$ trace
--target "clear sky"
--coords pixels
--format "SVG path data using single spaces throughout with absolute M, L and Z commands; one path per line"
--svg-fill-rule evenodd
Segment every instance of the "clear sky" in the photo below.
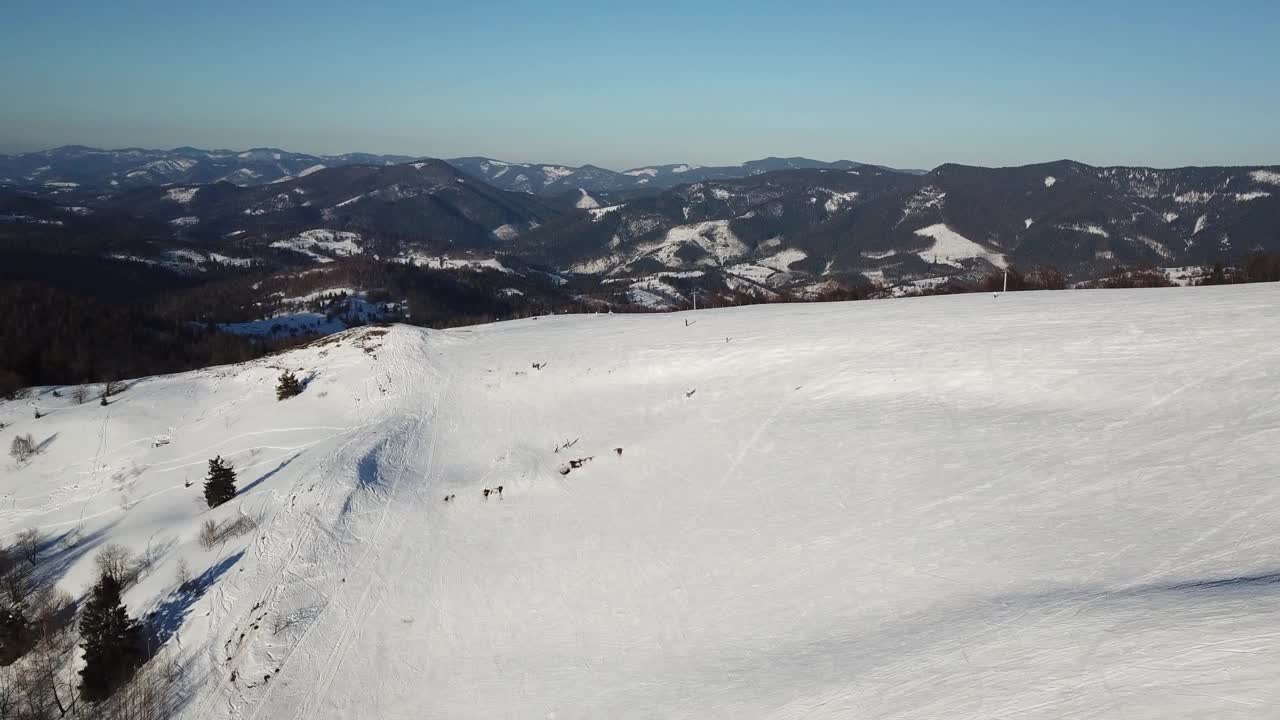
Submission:
M 63 0 L 6 0 L 0 13 L 0 153 L 73 143 L 113 147 L 278 147 L 315 154 L 360 151 L 448 157 L 475 154 L 517 161 L 592 163 L 617 169 L 657 163 L 727 164 L 769 155 L 798 155 L 928 168 L 947 161 L 999 166 L 1068 158 L 1099 164 L 1280 164 L 1280 1 L 1205 2 L 1129 0 L 844 2 L 579 0 L 342 3 L 226 0 L 220 2 Z

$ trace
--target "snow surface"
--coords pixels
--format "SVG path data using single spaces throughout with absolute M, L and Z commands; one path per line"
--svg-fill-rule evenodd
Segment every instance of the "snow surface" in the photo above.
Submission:
M 824 204 L 824 209 L 829 213 L 834 213 L 841 209 L 844 205 L 854 202 L 859 196 L 859 192 L 855 191 L 841 193 L 841 192 L 830 191 L 831 195 Z
M 490 257 L 453 257 L 423 253 L 410 253 L 393 259 L 394 261 L 417 266 L 445 270 L 483 270 L 487 269 L 509 274 L 515 274 L 513 270 L 503 265 L 499 259 Z
M 688 263 L 677 254 L 684 245 L 693 245 L 702 249 L 706 254 L 690 263 L 697 266 L 723 265 L 747 253 L 747 246 L 732 232 L 728 220 L 715 220 L 671 227 L 662 240 L 643 249 L 642 255 L 654 255 L 665 267 L 682 267 Z
M 169 224 L 179 227 L 187 227 L 199 224 L 201 218 L 194 216 L 185 216 L 170 220 Z
M 1255 170 L 1250 173 L 1251 179 L 1257 182 L 1275 185 L 1280 185 L 1280 172 L 1269 170 Z
M 241 267 L 251 267 L 255 261 L 250 258 L 240 258 L 214 253 L 209 253 L 208 257 L 210 261 L 223 265 Z
M 755 282 L 766 283 L 777 281 L 786 281 L 791 265 L 807 258 L 807 254 L 803 250 L 792 248 L 788 248 L 771 256 L 765 257 L 752 262 L 735 265 L 727 268 L 727 272 Z
M 1046 176 L 1043 181 L 1044 186 L 1047 188 L 1051 188 L 1056 184 L 1057 180 L 1054 176 Z
M 1273 718 L 1280 701 L 1276 559 L 1279 549 L 1280 385 L 1270 381 L 1280 320 L 1272 284 L 1214 288 L 1024 293 L 739 308 L 683 314 L 546 317 L 441 332 L 402 327 L 360 330 L 253 363 L 140 380 L 105 408 L 49 396 L 0 403 L 1 440 L 30 431 L 46 449 L 29 463 L 0 470 L 0 533 L 35 527 L 67 541 L 46 551 L 63 587 L 80 594 L 92 580 L 92 554 L 107 541 L 159 549 L 156 567 L 124 595 L 132 614 L 165 608 L 182 674 L 193 682 L 181 718 L 1091 718 Z M 236 463 L 241 495 L 212 512 L 197 503 L 207 459 L 217 453 Z M 259 529 L 204 551 L 195 540 L 204 518 L 225 522 L 243 513 L 260 518 Z M 302 396 L 277 403 L 273 387 L 282 367 L 311 378 Z M 209 589 L 183 596 L 172 577 L 181 558 Z M 483 499 L 481 488 L 501 486 L 502 497 Z M 562 476 L 565 462 L 593 458 Z
M 600 221 L 608 214 L 619 210 L 626 206 L 626 203 L 608 206 L 589 208 L 589 213 L 593 220 L 594 221 Z
M 1204 204 L 1209 202 L 1215 195 L 1215 193 L 1199 191 L 1189 191 L 1191 192 L 1181 193 L 1174 196 L 1175 202 L 1183 204 Z
M 1240 193 L 1236 193 L 1234 197 L 1237 202 L 1245 202 L 1270 197 L 1271 193 L 1264 191 L 1250 191 L 1252 192 Z
M 646 176 L 651 178 L 656 176 L 659 171 L 653 168 L 641 168 L 643 169 L 638 169 L 627 171 L 624 174 L 631 176 L 638 177 Z
M 550 184 L 563 179 L 575 173 L 574 169 L 558 166 L 542 166 L 541 169 L 544 174 L 544 184 Z
M 297 177 L 304 177 L 327 168 L 322 164 L 315 164 L 317 165 L 310 166 L 304 169 L 297 174 Z
M 166 191 L 166 199 L 172 201 L 183 204 L 190 203 L 196 194 L 200 189 L 200 187 L 192 187 L 188 188 L 171 188 Z
M 579 209 L 584 209 L 599 208 L 601 204 L 584 189 L 579 188 L 580 195 L 574 206 Z
M 929 249 L 916 253 L 927 262 L 959 265 L 956 261 L 980 258 L 999 268 L 1007 267 L 1007 262 L 1003 254 L 991 251 L 957 233 L 944 224 L 936 224 L 915 231 L 915 235 L 932 238 L 935 242 Z
M 1094 224 L 1078 224 L 1064 224 L 1056 226 L 1060 229 L 1087 234 L 1094 235 L 1105 238 L 1109 238 L 1110 234 L 1105 229 L 1098 225 Z
M 364 251 L 359 244 L 361 238 L 358 233 L 323 229 L 312 229 L 300 233 L 295 237 L 271 243 L 270 247 L 291 250 L 308 256 L 317 263 L 332 263 L 332 258 L 314 251 L 319 250 L 335 255 L 344 256 L 360 254 Z
M 520 235 L 520 229 L 515 225 L 508 223 L 495 228 L 492 232 L 495 238 L 504 241 L 510 241 Z

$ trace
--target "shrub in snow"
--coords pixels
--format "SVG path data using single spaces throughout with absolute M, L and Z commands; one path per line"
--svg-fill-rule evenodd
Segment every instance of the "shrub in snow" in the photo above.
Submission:
M 210 549 L 217 544 L 220 536 L 219 533 L 218 524 L 213 519 L 207 519 L 202 523 L 198 538 L 200 544 L 205 550 Z
M 237 492 L 235 484 L 236 476 L 233 468 L 218 456 L 209 461 L 209 471 L 204 486 L 204 492 L 208 508 L 214 508 L 234 498 Z
M 280 375 L 277 387 L 277 400 L 283 400 L 299 395 L 302 391 L 302 384 L 292 372 L 286 370 Z
M 21 463 L 29 460 L 36 453 L 36 448 L 31 434 L 14 437 L 11 443 L 10 454 L 14 459 Z
M 88 398 L 90 393 L 88 387 L 83 385 L 81 385 L 74 388 L 71 393 L 71 397 L 78 404 L 83 404 Z
M 121 586 L 113 576 L 104 574 L 94 587 L 81 619 L 80 628 L 83 641 L 84 668 L 80 670 L 80 693 L 85 701 L 94 703 L 104 701 L 130 680 L 145 658 L 141 626 L 129 616 L 121 598 Z

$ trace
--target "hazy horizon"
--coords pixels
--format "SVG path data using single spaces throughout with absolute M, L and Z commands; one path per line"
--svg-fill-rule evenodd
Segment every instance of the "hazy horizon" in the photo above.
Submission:
M 1068 158 L 1095 165 L 1268 165 L 1280 163 L 1280 139 L 1274 131 L 1280 97 L 1274 89 L 1280 58 L 1273 48 L 1280 6 L 1251 0 L 1206 12 L 1202 3 L 1079 3 L 1066 7 L 1007 6 L 988 0 L 963 6 L 929 1 L 906 9 L 821 1 L 801 9 L 714 2 L 613 7 L 573 0 L 476 6 L 398 2 L 362 9 L 230 2 L 202 9 L 148 1 L 120 8 L 74 0 L 58 5 L 17 1 L 1 31 L 0 152 L 17 153 L 73 144 L 101 147 L 279 148 L 316 154 L 355 152 L 440 157 L 481 155 L 516 162 L 591 164 L 618 170 L 667 163 L 729 165 L 768 155 L 842 159 L 922 170 L 949 162 L 986 166 L 1022 165 Z

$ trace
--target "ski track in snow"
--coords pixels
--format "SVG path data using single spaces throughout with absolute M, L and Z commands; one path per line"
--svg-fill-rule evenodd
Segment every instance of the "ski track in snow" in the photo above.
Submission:
M 1272 717 L 1280 698 L 1280 605 L 1280 467 L 1275 285 L 980 295 L 813 305 L 788 304 L 661 315 L 547 317 L 446 331 L 356 329 L 324 343 L 252 363 L 142 380 L 102 408 L 39 396 L 32 401 L 48 415 L 33 421 L 28 403 L 0 403 L 0 420 L 47 443 L 44 454 L 0 473 L 0 532 L 77 526 L 86 541 L 169 548 L 124 600 L 139 615 L 171 596 L 173 563 L 184 557 L 196 575 L 223 567 L 172 635 L 184 674 L 197 679 L 179 717 L 896 718 Z M 236 463 L 242 495 L 214 512 L 196 507 L 206 459 L 219 453 Z M 200 521 L 258 514 L 259 528 L 204 551 L 194 542 Z M 273 383 L 282 365 L 318 373 L 301 396 L 277 403 Z M 90 583 L 92 551 L 69 565 L 62 585 L 78 593 Z M 560 465 L 578 457 L 592 460 L 562 476 Z

